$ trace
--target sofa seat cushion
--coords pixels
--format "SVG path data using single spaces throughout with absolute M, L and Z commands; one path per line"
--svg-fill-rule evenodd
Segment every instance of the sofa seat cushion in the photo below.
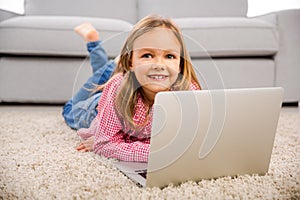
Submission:
M 81 37 L 73 31 L 74 27 L 84 22 L 90 22 L 99 31 L 99 35 L 108 54 L 111 57 L 118 55 L 126 37 L 132 26 L 131 24 L 125 21 L 115 19 L 97 18 L 77 17 L 55 16 L 23 16 L 9 19 L 1 22 L 0 25 L 0 53 L 6 54 L 25 55 L 29 55 L 64 56 L 86 56 L 87 52 L 85 43 Z
M 275 24 L 261 19 L 232 17 L 233 18 L 178 18 L 174 20 L 182 30 L 185 38 L 187 47 L 189 49 L 191 57 L 220 57 L 259 56 L 265 56 L 274 55 L 278 51 L 279 45 L 278 31 Z

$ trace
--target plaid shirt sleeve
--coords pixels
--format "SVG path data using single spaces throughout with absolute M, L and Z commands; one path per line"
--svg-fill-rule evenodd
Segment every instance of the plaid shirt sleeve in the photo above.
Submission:
M 123 130 L 123 123 L 118 115 L 114 105 L 114 100 L 116 96 L 117 90 L 119 87 L 123 78 L 123 75 L 118 75 L 110 81 L 106 86 L 103 92 L 98 105 L 98 114 L 95 119 L 96 123 L 94 123 L 92 128 L 95 134 L 94 148 L 94 152 L 97 154 L 105 156 L 105 157 L 114 158 L 125 161 L 147 162 L 148 158 L 149 150 L 149 141 L 128 141 L 127 137 Z

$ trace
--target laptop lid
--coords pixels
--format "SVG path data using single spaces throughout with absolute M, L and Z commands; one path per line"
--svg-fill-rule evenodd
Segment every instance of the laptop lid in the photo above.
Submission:
M 268 171 L 271 154 L 283 97 L 283 88 L 249 88 L 247 89 L 235 89 L 167 92 L 162 92 L 157 94 L 155 98 L 150 152 L 148 162 L 148 169 L 146 185 L 150 187 L 156 186 L 162 187 L 172 183 L 176 184 L 190 180 L 198 181 L 202 179 L 207 179 L 225 176 L 232 176 L 246 174 L 264 174 Z

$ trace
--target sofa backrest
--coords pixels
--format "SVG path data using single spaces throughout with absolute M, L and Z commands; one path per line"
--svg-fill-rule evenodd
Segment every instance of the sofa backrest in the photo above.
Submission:
M 45 15 L 68 16 L 73 16 L 96 17 L 111 18 L 118 19 L 122 19 L 132 23 L 136 23 L 137 17 L 136 0 L 25 0 L 25 15 Z
M 100 17 L 107 18 L 122 19 L 132 23 L 136 23 L 140 19 L 149 14 L 160 14 L 168 17 L 172 17 L 176 18 L 181 17 L 245 17 L 247 14 L 247 6 L 248 8 L 247 0 L 25 0 L 25 15 L 45 15 L 68 16 Z
M 176 18 L 181 17 L 244 17 L 247 15 L 247 11 L 248 5 L 247 0 L 138 0 L 138 18 L 140 19 L 149 14 L 159 14 L 163 15 L 167 17 L 172 17 Z

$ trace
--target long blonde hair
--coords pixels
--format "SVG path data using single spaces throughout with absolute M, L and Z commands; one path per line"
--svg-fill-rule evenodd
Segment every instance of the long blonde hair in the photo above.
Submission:
M 134 129 L 138 129 L 147 122 L 141 124 L 137 124 L 133 121 L 134 109 L 137 102 L 138 94 L 143 98 L 143 91 L 136 79 L 134 72 L 131 72 L 130 68 L 131 66 L 133 45 L 135 40 L 144 34 L 154 29 L 154 28 L 161 27 L 169 29 L 172 31 L 179 42 L 181 47 L 180 58 L 180 74 L 175 82 L 172 87 L 172 90 L 189 90 L 191 83 L 198 84 L 200 90 L 200 85 L 194 70 L 191 63 L 190 57 L 187 50 L 180 30 L 177 26 L 171 19 L 165 18 L 161 16 L 155 15 L 149 15 L 141 20 L 134 26 L 132 30 L 129 34 L 125 43 L 121 50 L 120 57 L 115 70 L 113 74 L 122 73 L 124 76 L 123 81 L 117 93 L 115 101 L 116 108 L 123 119 Z M 151 105 L 148 105 L 150 110 Z

